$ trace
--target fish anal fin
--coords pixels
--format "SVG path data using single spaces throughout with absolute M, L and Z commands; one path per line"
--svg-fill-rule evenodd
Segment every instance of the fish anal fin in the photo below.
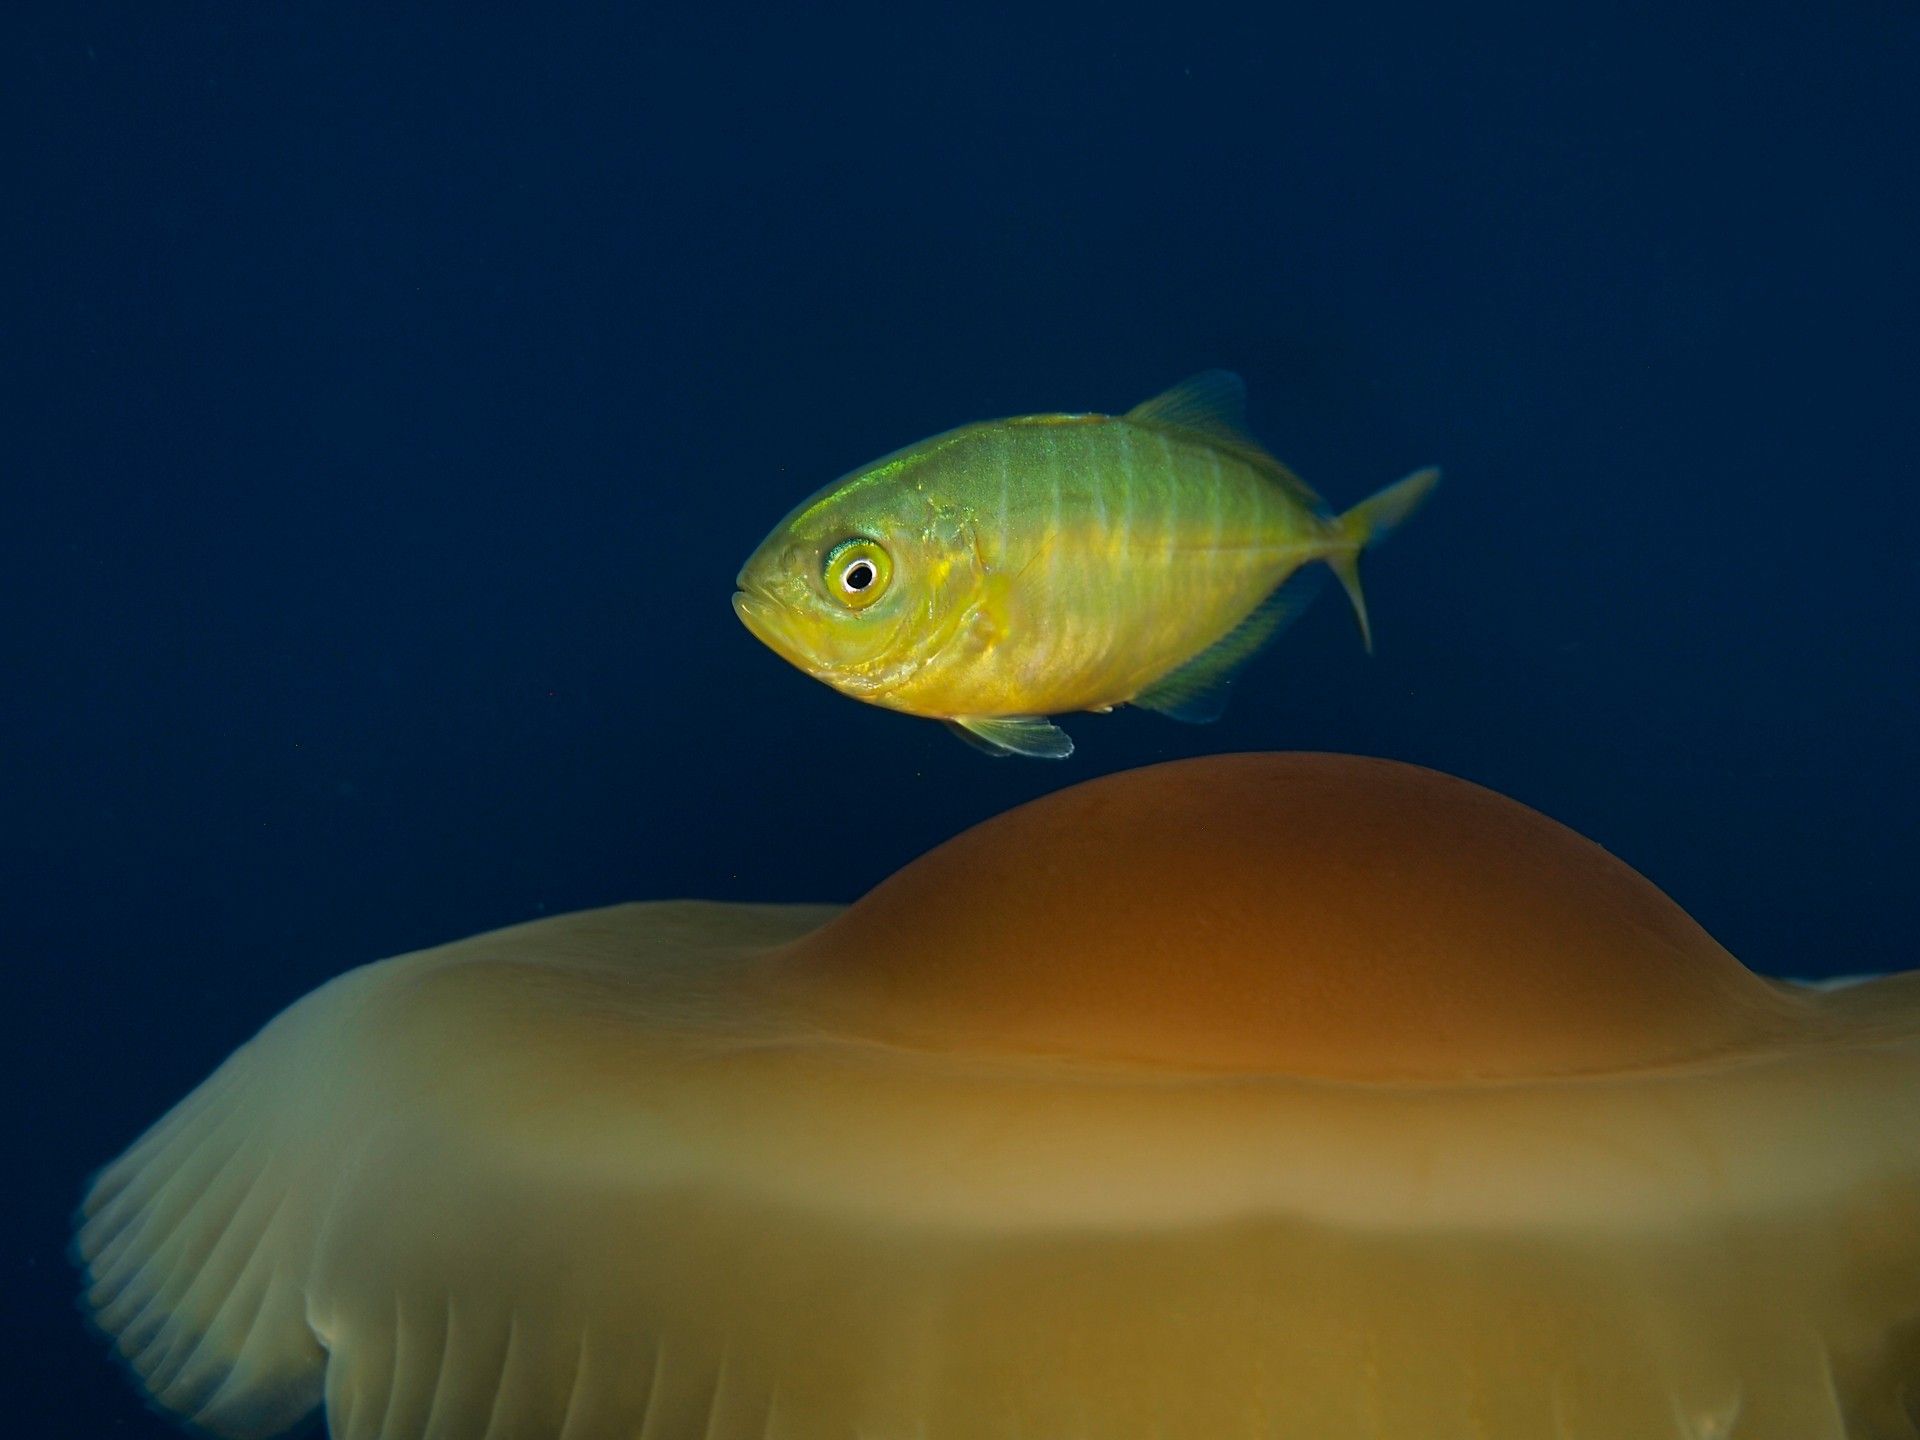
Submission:
M 1130 703 L 1187 723 L 1202 724 L 1218 720 L 1227 706 L 1232 678 L 1238 670 L 1275 639 L 1311 602 L 1328 574 L 1324 568 L 1299 568 L 1274 590 L 1227 635 L 1137 694 Z
M 996 756 L 1019 755 L 1031 758 L 1064 759 L 1073 753 L 1074 745 L 1067 733 L 1041 716 L 985 716 L 981 717 L 953 717 L 945 722 L 965 742 Z

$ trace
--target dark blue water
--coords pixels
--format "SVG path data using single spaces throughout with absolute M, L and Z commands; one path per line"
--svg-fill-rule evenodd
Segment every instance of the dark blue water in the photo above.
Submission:
M 1 450 L 8 1109 L 26 1128 L 11 1144 L 1 1363 L 18 1435 L 163 1435 L 72 1312 L 65 1225 L 83 1180 L 280 1006 L 355 962 L 541 914 L 635 897 L 846 898 L 974 819 L 1095 773 L 1216 749 L 1323 747 L 1416 759 L 1503 789 L 1594 836 L 1652 876 L 1756 969 L 1812 974 L 1912 964 L 1920 605 L 1914 504 L 1920 27 L 1914 6 L 1626 7 L 1545 20 L 1523 8 L 1078 9 L 949 19 L 891 8 L 830 23 L 750 10 L 345 15 L 340 7 L 48 4 L 9 7 L 0 49 L 5 252 Z M 959 421 L 1042 409 L 1118 409 L 1209 365 L 1241 370 L 1264 439 L 1339 505 L 1429 461 L 1447 467 L 1443 491 L 1370 565 L 1376 657 L 1330 597 L 1245 676 L 1226 721 L 1196 730 L 1141 713 L 1067 719 L 1081 750 L 1064 766 L 983 759 L 934 725 L 863 708 L 792 672 L 740 629 L 727 603 L 738 562 L 796 498 L 858 462 Z

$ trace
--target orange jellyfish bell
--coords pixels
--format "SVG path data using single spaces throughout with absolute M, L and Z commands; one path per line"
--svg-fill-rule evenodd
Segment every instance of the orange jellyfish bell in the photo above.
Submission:
M 1317 755 L 1237 755 L 1159 766 L 1062 792 L 969 831 L 902 871 L 804 942 L 798 971 L 825 1007 L 930 1045 L 1035 1052 L 1356 1081 L 1533 1078 L 1676 1062 L 1759 1041 L 1802 1022 L 1804 1006 L 1744 968 L 1645 879 L 1595 846 L 1534 812 L 1468 783 L 1392 762 Z
M 638 904 L 541 921 L 354 970 L 288 1009 L 95 1181 L 79 1238 L 94 1314 L 160 1405 L 221 1436 L 271 1435 L 322 1403 L 335 1436 L 843 1440 L 858 1436 L 1518 1440 L 1801 1440 L 1920 1435 L 1920 981 L 1906 975 L 1825 991 L 1755 977 L 1634 871 L 1548 819 L 1470 784 L 1405 765 L 1331 755 L 1252 755 L 1183 762 L 1090 782 L 988 821 L 918 860 L 850 908 Z

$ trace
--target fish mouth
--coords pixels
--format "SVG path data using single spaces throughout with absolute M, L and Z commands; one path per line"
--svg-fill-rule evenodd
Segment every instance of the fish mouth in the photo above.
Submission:
M 754 637 L 790 663 L 800 664 L 799 647 L 784 607 L 761 594 L 743 589 L 735 592 L 732 598 L 733 608 L 738 618 Z

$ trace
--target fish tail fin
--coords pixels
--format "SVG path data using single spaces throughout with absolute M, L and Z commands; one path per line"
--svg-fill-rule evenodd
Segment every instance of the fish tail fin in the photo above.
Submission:
M 1352 605 L 1367 653 L 1373 652 L 1371 629 L 1359 571 L 1360 554 L 1386 537 L 1424 501 L 1440 479 L 1440 470 L 1429 466 L 1385 488 L 1334 519 L 1330 549 L 1323 558 L 1342 584 Z

